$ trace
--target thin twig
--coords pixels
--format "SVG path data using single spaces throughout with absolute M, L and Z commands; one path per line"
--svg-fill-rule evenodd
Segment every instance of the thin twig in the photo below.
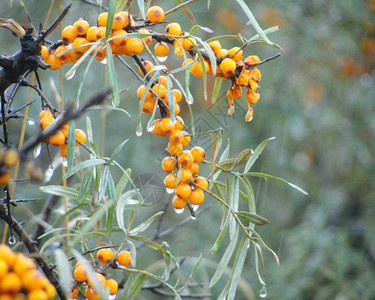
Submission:
M 180 9 L 180 8 L 190 4 L 194 2 L 198 1 L 200 0 L 189 0 L 189 1 L 182 3 L 179 5 L 173 8 L 166 12 L 165 11 L 165 16 L 172 13 L 177 10 Z

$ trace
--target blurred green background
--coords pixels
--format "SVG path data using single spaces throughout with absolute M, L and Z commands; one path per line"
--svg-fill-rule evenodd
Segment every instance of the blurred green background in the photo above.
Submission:
M 270 255 L 265 254 L 268 299 L 375 299 L 375 188 L 374 142 L 375 128 L 374 108 L 375 22 L 375 1 L 306 0 L 300 1 L 246 1 L 263 28 L 279 26 L 279 30 L 269 37 L 283 48 L 281 57 L 262 65 L 261 98 L 254 108 L 254 120 L 249 123 L 245 123 L 246 104 L 244 99 L 239 100 L 233 117 L 226 116 L 227 104 L 225 93 L 230 83 L 224 82 L 217 105 L 204 101 L 202 80 L 192 79 L 191 89 L 195 97 L 193 108 L 197 131 L 222 127 L 225 131 L 224 141 L 230 139 L 232 156 L 236 156 L 244 148 L 254 148 L 264 139 L 275 136 L 276 140 L 270 143 L 253 169 L 285 178 L 307 190 L 309 195 L 305 196 L 278 182 L 252 180 L 257 196 L 257 212 L 272 222 L 268 225 L 257 229 L 265 241 L 280 257 L 279 268 Z M 162 208 L 166 196 L 162 183 L 164 175 L 159 163 L 165 155 L 166 141 L 145 131 L 147 117 L 143 117 L 144 133 L 140 138 L 135 135 L 138 104 L 135 92 L 139 84 L 124 66 L 116 64 L 120 88 L 130 88 L 121 97 L 121 107 L 131 114 L 131 119 L 122 112 L 108 111 L 105 132 L 105 152 L 107 156 L 125 139 L 130 139 L 119 158 L 123 166 L 132 168 L 134 180 L 139 184 L 146 199 L 155 205 L 137 214 L 139 222 Z M 214 203 L 213 207 L 199 216 L 197 220 L 177 229 L 165 238 L 177 257 L 197 257 L 203 251 L 204 260 L 197 281 L 208 281 L 226 247 L 213 256 L 207 254 L 219 231 L 221 211 L 214 199 L 207 198 L 200 210 Z M 200 25 L 214 29 L 214 35 L 240 33 L 247 38 L 255 34 L 254 29 L 246 25 L 246 17 L 234 1 L 211 1 L 211 10 L 207 11 L 207 0 L 191 4 L 190 8 Z M 237 294 L 238 300 L 259 298 L 260 285 L 257 280 L 251 248 Z M 105 80 L 105 68 L 95 61 L 86 81 L 81 100 L 85 100 L 102 86 Z M 94 25 L 99 9 L 74 0 L 73 7 L 63 22 L 64 27 L 82 16 Z M 55 103 L 54 84 L 59 91 L 59 71 L 39 71 L 45 94 Z M 6 0 L 0 6 L 1 17 L 10 17 L 22 24 L 28 22 L 26 15 L 16 0 L 10 8 Z M 41 5 L 40 1 L 25 1 L 35 26 L 45 20 L 49 2 Z M 1 55 L 8 55 L 19 49 L 18 41 L 5 29 L 0 29 Z M 80 68 L 74 80 L 64 81 L 64 98 L 66 102 L 75 99 L 84 68 Z M 245 56 L 255 54 L 264 60 L 280 51 L 262 44 L 245 48 Z M 161 258 L 144 248 L 137 256 L 138 267 L 158 268 L 153 263 Z M 34 184 L 18 183 L 16 197 L 45 197 Z M 88 114 L 93 124 L 94 137 L 100 145 L 102 125 L 99 111 L 93 111 Z M 188 217 L 188 212 L 178 216 L 170 208 L 163 223 L 163 230 Z M 168 21 L 178 21 L 187 32 L 193 26 L 181 11 L 168 16 Z M 17 145 L 21 122 L 10 121 L 11 141 Z M 21 106 L 29 93 L 25 88 L 17 94 L 16 106 Z M 210 149 L 210 138 L 194 139 L 192 143 Z M 181 59 L 172 54 L 166 65 L 171 67 L 181 64 Z M 44 146 L 39 161 L 45 170 L 49 163 Z M 191 122 L 186 103 L 180 109 L 187 125 Z M 167 9 L 175 6 L 175 1 L 152 1 Z M 36 215 L 43 203 L 24 205 Z M 29 115 L 36 120 L 40 104 L 34 104 Z M 31 124 L 27 130 L 27 138 L 37 133 L 37 126 Z M 51 182 L 57 184 L 61 178 L 57 168 Z M 234 41 L 225 41 L 221 44 L 226 48 L 237 45 Z M 198 36 L 209 39 L 209 34 L 199 30 Z M 150 292 L 142 292 L 139 299 L 150 297 Z M 215 299 L 220 291 L 219 286 L 212 290 Z M 85 129 L 85 120 L 81 119 L 77 126 Z M 201 174 L 207 176 L 209 170 L 202 168 Z M 57 6 L 53 11 L 51 19 L 57 16 Z M 49 40 L 59 39 L 56 32 Z M 211 77 L 208 85 L 212 90 L 213 81 Z M 25 218 L 24 212 L 19 214 L 19 220 Z M 127 56 L 126 61 L 133 65 L 133 61 Z M 73 186 L 78 186 L 80 181 L 74 180 Z M 152 237 L 154 228 L 147 232 Z M 114 177 L 121 175 L 114 170 Z M 63 73 L 70 68 L 65 65 Z M 81 150 L 84 159 L 88 156 Z M 25 228 L 31 228 L 27 221 Z M 64 6 L 71 1 L 63 1 Z

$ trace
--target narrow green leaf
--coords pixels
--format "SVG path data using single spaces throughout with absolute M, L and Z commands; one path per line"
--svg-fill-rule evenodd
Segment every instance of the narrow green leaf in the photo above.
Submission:
M 75 156 L 76 141 L 75 134 L 75 122 L 70 120 L 69 125 L 67 143 L 67 159 L 68 165 L 67 172 L 70 172 L 71 168 L 73 167 Z
M 214 244 L 209 251 L 209 254 L 212 255 L 217 252 L 217 251 L 221 245 L 228 230 L 228 225 L 227 227 L 228 222 L 225 222 L 224 224 L 224 228 L 222 229 L 221 230 L 219 235 L 216 240 Z M 227 220 L 228 220 L 228 218 L 224 219 Z
M 188 279 L 182 287 L 176 292 L 181 293 L 184 289 L 188 287 L 193 277 L 197 271 L 201 263 L 202 259 L 202 253 L 200 253 L 200 255 L 196 262 L 195 263 L 190 274 Z
M 63 250 L 59 249 L 56 249 L 54 255 L 55 253 L 55 260 L 59 276 L 59 283 L 65 295 L 70 295 L 71 291 L 71 287 L 73 282 L 72 273 L 71 271 L 69 262 L 67 257 Z
M 132 190 L 126 192 L 120 196 L 117 203 L 116 214 L 117 222 L 119 227 L 126 233 L 127 233 L 124 220 L 124 209 L 127 202 L 131 197 L 135 196 L 135 192 Z
M 195 25 L 197 24 L 196 20 L 193 15 L 189 8 L 187 6 L 183 6 L 182 9 L 183 11 L 189 19 L 192 24 Z M 177 0 L 175 1 L 179 4 L 185 3 L 181 0 Z
M 237 216 L 242 218 L 256 225 L 264 225 L 269 224 L 269 221 L 267 219 L 256 214 L 250 213 L 246 211 L 238 211 L 240 212 L 236 212 Z
M 114 107 L 118 107 L 120 104 L 120 96 L 117 75 L 114 63 L 111 47 L 109 43 L 107 43 L 107 63 L 108 77 L 109 83 L 112 88 L 112 103 Z
M 129 139 L 126 139 L 126 140 L 119 144 L 116 148 L 112 154 L 110 159 L 108 163 L 109 164 L 111 164 L 117 157 L 120 153 L 122 149 Z
M 87 205 L 87 204 L 90 200 L 87 196 L 86 198 L 86 203 L 85 203 L 78 205 L 75 206 L 70 209 L 65 213 L 60 216 L 52 225 L 52 226 L 56 226 L 56 224 L 58 224 L 62 221 L 68 216 L 69 216 L 76 211 L 82 208 Z M 77 200 L 78 202 L 78 197 Z
M 145 8 L 145 4 L 144 2 L 146 1 L 142 0 L 137 0 L 139 11 L 141 15 L 142 18 L 146 20 Z
M 142 232 L 148 228 L 153 222 L 156 218 L 164 213 L 163 211 L 159 211 L 159 212 L 155 214 L 149 218 L 145 221 L 140 224 L 136 227 L 131 230 L 130 233 L 132 235 L 136 235 L 141 232 Z
M 239 202 L 239 181 L 237 176 L 233 177 L 231 194 L 230 198 L 230 202 L 229 204 L 232 210 L 236 212 L 238 210 Z M 233 237 L 235 232 L 238 227 L 237 221 L 235 219 L 231 214 L 229 217 L 229 233 L 231 241 Z
M 91 158 L 93 159 L 83 161 L 76 165 L 71 168 L 70 169 L 64 176 L 64 178 L 67 178 L 73 175 L 83 169 L 98 165 L 105 164 L 106 162 L 105 160 L 101 159 Z
M 120 195 L 122 194 L 125 187 L 129 180 L 129 176 L 131 175 L 131 170 L 129 167 L 126 171 L 126 174 L 123 174 L 118 182 L 116 186 L 116 194 L 118 198 L 117 200 L 119 200 Z
M 139 293 L 143 285 L 146 275 L 144 274 L 139 274 L 133 282 L 132 286 L 127 295 L 124 299 L 131 300 L 135 299 L 135 298 Z
M 87 135 L 87 139 L 90 144 L 90 146 L 93 142 L 93 135 L 91 121 L 89 117 L 90 116 L 86 116 L 86 127 Z
M 99 106 L 92 106 L 87 109 L 88 110 L 102 110 L 104 107 L 106 110 L 110 110 L 122 112 L 128 116 L 131 117 L 131 115 L 125 110 L 121 108 L 110 106 L 112 105 L 99 105 L 101 106 L 97 105 Z
M 121 11 L 125 8 L 127 1 L 128 0 L 118 0 L 117 3 L 115 12 L 117 13 Z
M 210 168 L 211 172 L 210 181 L 210 189 L 212 189 L 213 184 L 214 180 L 213 177 L 214 173 L 214 169 L 217 162 L 219 153 L 221 148 L 223 135 L 223 131 L 224 130 L 220 129 L 217 136 L 216 141 L 214 138 L 212 134 L 210 134 L 212 139 L 212 152 L 210 162 Z
M 46 241 L 45 241 L 40 250 L 41 253 L 43 253 L 46 248 L 52 244 L 63 239 L 67 237 L 76 237 L 79 235 L 76 233 L 68 233 L 66 234 L 59 234 L 58 236 L 54 236 L 49 239 Z
M 257 276 L 260 283 L 265 286 L 266 285 L 266 281 L 265 274 L 263 256 L 262 251 L 259 245 L 255 243 L 255 263 Z
M 208 54 L 213 74 L 216 74 L 217 64 L 216 59 L 217 59 L 213 51 L 210 46 L 206 42 L 199 38 L 196 39 L 201 43 L 201 44 L 206 51 L 207 55 Z
M 214 84 L 213 90 L 212 92 L 212 96 L 211 100 L 212 104 L 215 104 L 217 100 L 222 84 L 223 80 L 224 79 L 220 77 L 216 77 Z
M 79 192 L 78 190 L 69 187 L 65 187 L 60 185 L 51 185 L 47 186 L 43 186 L 39 188 L 42 192 L 68 198 L 75 200 L 78 198 Z M 90 201 L 90 197 L 86 197 L 87 202 L 88 201 Z
M 169 100 L 168 103 L 170 115 L 169 117 L 170 119 L 170 121 L 173 125 L 176 121 L 175 112 L 175 106 L 174 95 L 172 91 L 172 86 L 173 86 L 171 78 L 168 75 L 167 77 L 167 96 Z
M 198 25 L 194 25 L 191 29 L 189 33 L 189 35 L 191 35 L 195 32 L 200 29 L 208 33 L 212 34 L 213 32 L 214 31 L 210 29 L 210 28 Z
M 111 235 L 112 231 L 113 224 L 116 206 L 116 201 L 117 199 L 116 194 L 114 181 L 112 176 L 109 172 L 108 190 L 108 194 L 109 198 L 112 203 L 109 207 L 107 213 L 107 235 L 108 237 Z
M 276 138 L 274 137 L 268 138 L 270 139 L 265 140 L 258 145 L 255 150 L 253 154 L 247 162 L 244 171 L 245 173 L 248 172 L 258 158 L 260 154 L 261 154 L 268 143 L 270 141 Z
M 237 157 L 232 167 L 231 166 L 231 170 L 235 169 L 238 166 L 243 164 L 248 161 L 249 158 L 253 155 L 254 151 L 251 149 L 244 149 Z
M 174 74 L 190 69 L 194 64 L 194 62 L 190 63 L 186 65 L 176 69 L 169 71 L 169 73 Z
M 141 236 L 136 236 L 130 235 L 127 237 L 134 240 L 143 242 L 146 246 L 154 250 L 156 250 L 160 252 L 163 256 L 166 256 L 166 253 L 163 247 L 162 247 L 158 244 L 156 242 L 152 241 L 151 240 Z
M 94 170 L 94 166 L 93 168 L 92 166 L 87 168 L 83 177 L 80 188 L 78 197 L 77 198 L 77 205 L 80 205 L 84 204 L 90 188 Z
M 111 33 L 112 29 L 113 19 L 114 21 L 114 16 L 116 12 L 116 9 L 118 0 L 110 0 L 109 2 L 108 13 L 106 30 L 105 39 L 107 39 Z M 108 52 L 108 49 L 107 50 Z M 107 56 L 108 58 L 108 55 Z
M 255 243 L 259 244 L 262 248 L 266 250 L 273 255 L 274 258 L 277 264 L 279 265 L 279 259 L 276 253 L 265 243 L 261 237 L 253 228 L 249 227 L 245 228 L 250 231 L 255 237 L 254 239 L 253 237 L 253 243 Z

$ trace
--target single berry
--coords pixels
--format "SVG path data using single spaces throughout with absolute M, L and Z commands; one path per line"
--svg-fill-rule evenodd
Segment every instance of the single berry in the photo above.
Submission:
M 239 47 L 234 47 L 230 49 L 227 55 L 227 56 L 232 58 L 235 62 L 240 61 L 243 57 L 243 51 L 239 49 L 241 48 Z
M 220 42 L 216 40 L 214 41 L 208 43 L 208 44 L 214 53 L 217 54 L 221 49 L 222 48 Z
M 105 283 L 106 289 L 108 286 L 111 295 L 113 295 L 117 293 L 118 289 L 118 283 L 113 279 L 107 279 Z
M 192 155 L 190 151 L 189 150 L 185 150 L 179 155 L 178 160 L 178 164 L 181 165 L 182 168 L 186 168 L 189 169 L 192 167 L 194 160 Z
M 169 51 L 169 46 L 164 42 L 160 42 L 155 45 L 154 50 L 155 54 L 159 57 L 166 57 L 168 55 Z
M 188 199 L 190 203 L 194 205 L 198 205 L 202 203 L 204 200 L 204 194 L 202 190 L 198 188 L 195 188 L 191 193 Z
M 90 27 L 88 22 L 82 19 L 79 19 L 79 20 L 75 22 L 73 26 L 75 31 L 77 34 L 78 35 L 82 35 L 86 34 L 88 30 Z
M 99 26 L 104 27 L 107 25 L 108 13 L 109 12 L 104 12 L 100 14 L 97 21 Z
M 171 173 L 169 174 L 168 174 L 164 181 L 164 183 L 166 187 L 167 188 L 171 189 L 175 189 L 176 188 L 176 184 L 177 176 L 175 174 Z
M 194 159 L 194 162 L 199 163 L 203 161 L 205 157 L 205 150 L 202 148 L 197 146 L 191 149 L 191 153 Z
M 234 60 L 229 58 L 225 58 L 220 64 L 220 69 L 223 74 L 226 78 L 230 78 L 234 76 L 235 74 L 236 64 Z
M 190 195 L 192 191 L 191 190 L 191 186 L 185 183 L 179 183 L 176 187 L 176 195 L 181 198 L 183 199 L 187 199 Z
M 153 6 L 149 8 L 146 15 L 148 19 L 151 23 L 155 23 L 163 21 L 163 20 L 165 16 L 164 11 L 161 7 L 157 6 Z
M 77 37 L 78 35 L 76 31 L 75 30 L 73 25 L 69 25 L 65 27 L 62 32 L 62 39 L 64 43 L 69 44 L 73 42 Z
M 139 38 L 129 38 L 127 41 L 126 47 L 127 49 L 131 54 L 131 56 L 133 55 L 137 55 L 141 53 L 143 51 L 144 47 L 142 40 Z
M 65 144 L 65 142 L 66 138 L 61 130 L 58 130 L 56 133 L 46 140 L 47 143 L 52 145 L 55 146 L 60 146 L 64 144 Z
M 74 288 L 75 289 L 71 292 L 70 296 L 72 299 L 76 299 L 78 297 L 79 291 L 78 287 Z
M 185 208 L 185 207 L 187 203 L 187 199 L 183 199 L 177 196 L 175 196 L 172 202 L 174 208 L 177 209 L 181 209 Z
M 190 169 L 182 168 L 181 170 L 181 174 L 180 178 L 179 183 L 188 183 L 192 180 L 193 176 L 191 171 Z
M 201 176 L 197 176 L 199 177 L 194 178 L 194 183 L 195 183 L 204 189 L 207 189 L 208 187 L 208 182 L 206 178 Z
M 75 137 L 77 141 L 76 144 L 76 146 L 80 146 L 80 143 L 83 144 L 86 142 L 87 138 L 86 134 L 83 130 L 79 129 L 75 129 Z
M 99 250 L 98 249 L 97 255 L 96 253 L 97 258 L 100 262 L 105 263 L 107 262 L 114 257 L 113 251 L 109 248 L 103 248 Z
M 117 260 L 120 265 L 128 267 L 131 263 L 131 253 L 128 251 L 121 251 L 117 256 Z
M 125 27 L 126 22 L 125 17 L 118 13 L 114 15 L 114 17 L 112 25 L 112 30 L 118 30 L 123 28 L 124 27 Z
M 84 269 L 83 266 L 79 266 L 74 269 L 74 271 L 73 276 L 76 281 L 83 282 L 87 280 L 88 279 L 87 274 L 86 274 Z
M 199 172 L 199 167 L 198 163 L 193 163 L 193 164 L 190 170 L 191 170 L 192 174 L 192 176 L 194 176 L 198 174 Z
M 164 118 L 161 120 L 160 127 L 161 131 L 164 133 L 171 134 L 174 129 L 174 124 L 171 123 L 169 118 Z
M 169 35 L 178 36 L 180 36 L 181 32 L 181 28 L 179 23 L 171 23 L 166 26 L 166 28 L 165 33 Z
M 177 144 L 169 142 L 167 147 L 167 151 L 168 151 L 170 155 L 178 155 L 183 151 L 183 147 L 182 144 Z

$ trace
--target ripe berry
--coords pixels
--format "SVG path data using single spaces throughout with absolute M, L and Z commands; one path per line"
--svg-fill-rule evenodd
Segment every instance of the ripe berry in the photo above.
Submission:
M 83 145 L 86 142 L 87 138 L 87 137 L 84 131 L 80 129 L 76 129 L 75 132 L 75 137 L 77 141 L 78 141 L 77 143 L 76 141 L 76 146 L 80 146 L 80 144 L 81 142 Z M 80 142 L 79 144 L 78 142 L 79 142 Z
M 97 255 L 96 253 L 97 258 L 100 262 L 105 263 L 107 262 L 114 257 L 113 251 L 109 248 L 104 248 L 99 250 L 98 249 Z
M 129 266 L 131 263 L 131 253 L 128 251 L 122 251 L 118 254 L 117 259 L 118 263 L 123 266 Z
M 0 283 L 0 291 L 6 293 L 16 293 L 21 290 L 22 286 L 22 284 L 21 280 L 19 276 L 13 272 L 9 272 L 3 277 Z
M 182 100 L 182 92 L 180 90 L 176 89 L 172 89 L 173 95 L 174 93 L 175 102 L 178 103 Z
M 9 267 L 13 267 L 13 266 L 16 261 L 16 256 L 10 248 L 4 244 L 0 244 L 0 258 L 6 262 L 8 266 Z
M 83 282 L 87 280 L 88 279 L 87 274 L 86 274 L 84 269 L 83 266 L 79 266 L 74 269 L 74 271 L 73 276 L 76 281 Z
M 104 38 L 106 33 L 106 27 L 98 27 L 96 31 L 96 40 L 98 40 Z
M 94 275 L 98 282 L 104 287 L 105 285 L 105 281 L 106 281 L 104 276 L 101 274 L 96 272 L 95 274 L 94 272 Z M 94 283 L 93 285 L 92 279 L 91 281 L 89 277 L 87 280 L 87 282 L 88 286 L 96 292 L 97 292 L 94 288 Z
M 181 143 L 183 147 L 187 146 L 190 142 L 191 139 L 187 132 L 183 131 L 182 130 L 183 136 L 183 137 L 181 141 Z
M 176 144 L 169 142 L 167 147 L 167 151 L 172 155 L 178 155 L 182 152 L 183 148 L 182 144 Z
M 130 38 L 128 37 L 120 37 L 112 40 L 112 43 L 117 46 L 123 47 L 125 46 L 127 41 Z M 127 34 L 126 30 L 120 29 L 118 30 L 117 30 L 112 33 L 112 37 L 116 37 L 118 36 Z
M 78 35 L 82 35 L 86 34 L 88 30 L 90 27 L 88 22 L 82 19 L 80 19 L 74 23 L 74 29 L 77 34 Z
M 163 21 L 163 20 L 165 16 L 164 11 L 161 7 L 157 6 L 153 6 L 149 8 L 146 15 L 148 19 L 151 23 L 155 23 Z
M 164 133 L 171 134 L 174 129 L 175 125 L 171 123 L 169 118 L 164 118 L 161 120 L 160 127 L 161 131 Z
M 153 74 L 153 72 L 149 73 L 154 66 L 152 62 L 148 61 L 145 61 L 142 63 L 148 74 L 151 75 Z M 143 76 L 147 75 L 146 74 L 145 75 L 140 67 L 138 67 L 138 69 L 141 75 Z
M 48 69 L 55 70 L 56 70 L 60 68 L 61 67 L 61 63 L 59 58 L 54 54 L 50 54 L 47 58 L 45 62 L 50 65 L 52 66 Z
M 169 35 L 178 36 L 180 36 L 181 32 L 181 28 L 179 23 L 171 23 L 166 26 L 166 28 L 165 33 Z M 172 40 L 171 37 L 170 39 Z
M 85 290 L 85 295 L 88 300 L 100 300 L 100 296 L 94 292 L 91 288 L 87 287 Z
M 131 54 L 131 56 L 133 55 L 137 55 L 141 53 L 143 51 L 144 47 L 142 40 L 139 38 L 129 38 L 126 45 L 127 49 Z
M 227 56 L 227 55 L 229 51 L 226 49 L 220 49 L 216 54 L 217 58 L 219 58 Z
M 123 28 L 124 26 L 125 28 L 126 21 L 124 17 L 120 14 L 118 14 L 118 13 L 114 15 L 114 17 L 112 25 L 112 30 L 118 30 Z
M 65 27 L 62 32 L 62 39 L 64 43 L 69 44 L 73 42 L 77 37 L 78 36 L 76 31 L 75 30 L 73 25 L 69 25 Z
M 231 57 L 235 62 L 240 61 L 243 57 L 243 51 L 239 49 L 241 48 L 239 47 L 234 47 L 230 49 L 227 55 L 227 56 Z
M 193 155 L 194 162 L 199 163 L 203 161 L 205 157 L 205 150 L 202 148 L 197 146 L 191 149 L 191 151 L 192 157 Z
M 121 14 L 119 15 L 123 16 L 124 20 L 125 20 L 125 24 L 124 27 L 128 26 L 133 20 L 131 15 L 129 15 L 128 11 L 121 11 L 117 14 Z
M 190 203 L 194 205 L 198 205 L 202 203 L 204 200 L 204 194 L 202 190 L 198 188 L 195 188 L 191 193 L 191 194 L 188 199 Z
M 67 157 L 68 152 L 67 150 L 67 146 L 68 145 L 64 144 L 60 146 L 60 155 L 63 157 Z
M 78 297 L 79 291 L 78 287 L 74 288 L 75 289 L 71 292 L 70 296 L 72 299 L 76 299 Z
M 209 188 L 208 187 L 208 183 L 207 179 L 201 176 L 199 176 L 194 179 L 194 183 L 195 183 L 201 187 L 205 189 Z
M 46 142 L 54 146 L 60 146 L 64 144 L 65 144 L 65 142 L 66 138 L 61 130 L 59 130 L 47 140 L 46 141 Z
M 55 50 L 55 54 L 57 58 L 58 57 L 62 65 L 66 64 L 71 62 L 71 52 L 67 52 L 63 54 L 60 54 L 63 52 L 69 49 L 66 46 L 62 45 Z
M 182 141 L 184 137 L 184 135 L 182 131 L 178 130 L 175 130 L 170 134 L 169 139 L 169 140 L 171 143 L 178 144 L 182 143 Z
M 97 31 L 99 27 L 95 26 L 94 26 L 92 27 L 91 27 L 87 30 L 86 35 L 86 39 L 90 42 L 96 42 L 97 40 Z
M 177 39 L 173 42 L 174 50 L 175 55 L 180 56 L 184 55 L 183 54 L 183 49 L 181 45 L 182 43 L 182 39 Z
M 260 60 L 258 56 L 254 55 L 253 56 L 249 56 L 245 59 L 244 63 L 246 63 L 244 64 L 250 66 L 252 65 L 256 65 L 260 63 Z
M 182 130 L 184 126 L 184 122 L 182 118 L 183 117 L 177 116 L 176 117 L 176 122 L 174 128 L 174 130 Z
M 177 196 L 175 196 L 172 202 L 174 208 L 177 209 L 182 209 L 186 206 L 187 202 L 187 199 L 183 199 Z
M 157 80 L 157 84 L 158 83 L 164 86 L 165 87 L 167 87 L 167 77 L 162 75 L 163 76 L 159 76 Z
M 110 294 L 113 295 L 117 293 L 118 289 L 118 283 L 113 279 L 107 279 L 105 283 L 106 288 L 109 287 Z
M 171 173 L 167 175 L 164 181 L 164 183 L 166 187 L 167 188 L 171 189 L 175 189 L 176 188 L 176 184 L 177 176 L 175 174 Z
M 10 171 L 5 171 L 4 173 L 0 174 L 0 185 L 7 185 L 9 183 L 10 179 L 11 176 Z
M 192 74 L 198 78 L 202 78 L 203 76 L 203 71 L 201 63 L 198 60 L 195 64 L 195 68 L 193 70 Z M 205 61 L 203 61 L 205 69 L 206 74 L 207 73 L 209 69 L 209 64 Z
M 0 258 L 0 279 L 5 275 L 8 273 L 9 267 L 7 263 L 4 259 Z
M 159 57 L 165 57 L 167 56 L 169 52 L 169 48 L 167 44 L 164 42 L 160 42 L 155 45 L 154 50 L 155 54 Z
M 221 45 L 219 41 L 215 40 L 216 41 L 209 42 L 208 44 L 214 53 L 217 54 L 221 49 Z
M 73 50 L 79 57 L 83 55 L 90 47 L 91 46 L 83 46 L 89 42 L 84 38 L 82 37 L 77 37 L 73 42 L 73 48 L 77 48 Z
M 193 163 L 192 167 L 190 169 L 192 173 L 192 176 L 194 176 L 198 174 L 199 172 L 199 167 L 198 163 Z
M 54 120 L 54 118 L 50 116 L 47 116 L 43 118 L 40 122 L 40 127 L 43 132 Z
M 190 185 L 189 185 L 185 183 L 179 183 L 176 187 L 176 195 L 181 198 L 183 199 L 187 199 L 190 195 L 192 191 Z
M 195 44 L 196 46 L 196 41 L 194 37 L 187 37 L 189 38 L 182 39 L 182 45 L 183 49 L 188 51 L 193 49 L 194 47 Z
M 191 171 L 190 169 L 182 168 L 181 170 L 181 174 L 180 178 L 179 183 L 189 183 L 192 179 L 193 176 Z
M 229 58 L 225 58 L 220 64 L 220 69 L 223 74 L 226 78 L 230 78 L 234 76 L 235 74 L 236 64 L 234 60 Z
M 166 137 L 164 136 L 168 136 L 168 133 L 162 131 L 160 126 L 161 122 L 161 120 L 155 120 L 154 123 L 154 128 L 152 132 L 153 133 L 156 135 Z
M 182 168 L 190 169 L 192 167 L 193 163 L 193 157 L 190 151 L 189 150 L 185 150 L 179 155 L 178 160 L 178 164 L 180 164 Z
M 156 101 L 155 99 L 151 98 L 146 98 L 143 104 L 142 108 L 142 112 L 148 114 L 152 114 L 155 107 Z
M 41 120 L 45 117 L 49 117 L 54 118 L 52 112 L 49 110 L 42 110 L 39 114 L 39 119 Z
M 6 150 L 3 158 L 3 163 L 9 167 L 13 167 L 18 163 L 20 158 L 19 157 L 18 151 L 13 148 L 10 148 Z
M 149 36 L 142 38 L 144 42 L 145 42 L 147 46 L 150 46 L 152 42 L 152 36 Z M 151 33 L 147 30 L 145 29 L 141 29 L 140 28 L 139 33 L 147 34 Z
M 175 158 L 171 157 L 165 157 L 162 162 L 162 168 L 165 172 L 169 173 L 174 171 L 175 170 L 177 166 L 177 162 Z
M 29 300 L 45 300 L 49 299 L 48 295 L 47 294 L 44 290 L 40 289 L 36 289 L 34 290 L 29 292 L 27 298 Z
M 43 45 L 42 47 L 41 45 L 41 55 L 43 60 L 45 61 L 49 55 L 50 54 L 48 49 L 47 47 Z
M 109 12 L 104 12 L 100 14 L 97 21 L 99 25 L 99 26 L 104 27 L 107 25 L 108 13 Z

